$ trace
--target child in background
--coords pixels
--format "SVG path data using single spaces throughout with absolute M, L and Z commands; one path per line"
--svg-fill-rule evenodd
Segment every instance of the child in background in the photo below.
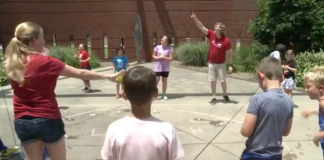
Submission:
M 285 45 L 281 44 L 277 44 L 276 49 L 272 52 L 270 53 L 270 57 L 274 57 L 275 58 L 281 62 L 281 55 L 285 54 L 287 49 Z
M 122 81 L 124 88 L 123 97 L 129 100 L 132 108 L 132 113 L 125 117 L 114 122 L 109 126 L 101 153 L 103 160 L 176 160 L 180 160 L 184 155 L 182 147 L 177 137 L 176 132 L 172 125 L 168 122 L 164 122 L 156 118 L 151 115 L 151 106 L 154 98 L 158 96 L 158 89 L 156 85 L 156 75 L 151 69 L 141 66 L 137 66 L 128 70 L 124 76 Z
M 282 67 L 283 69 L 284 79 L 282 83 L 281 82 L 281 86 L 285 91 L 285 93 L 292 97 L 292 92 L 295 87 L 296 87 L 295 74 L 297 71 L 296 63 L 294 58 L 294 54 L 293 50 L 289 50 L 285 53 L 285 57 L 286 61 L 283 63 Z
M 90 63 L 90 57 L 88 53 L 85 49 L 85 48 L 84 44 L 80 44 L 78 48 L 79 50 L 78 55 L 74 56 L 79 59 L 80 64 L 80 68 L 84 69 L 91 70 L 91 67 L 89 61 Z M 83 80 L 84 82 L 85 87 L 84 87 L 83 91 L 85 91 L 87 93 L 91 92 L 91 85 L 89 80 Z
M 319 103 L 319 107 L 315 109 L 309 109 L 304 111 L 303 114 L 304 117 L 307 118 L 312 115 L 318 115 L 319 119 L 319 132 L 314 136 L 313 141 L 316 146 L 319 146 L 319 141 L 323 151 L 323 158 L 324 156 L 324 106 L 324 67 L 316 67 L 311 71 L 309 72 L 304 75 L 304 79 L 306 88 L 305 89 L 311 100 L 317 100 Z
M 169 64 L 172 60 L 172 54 L 173 52 L 170 46 L 169 46 L 171 42 L 171 38 L 167 36 L 164 36 L 161 40 L 161 45 L 156 46 L 154 50 L 152 58 L 156 61 L 155 64 L 154 70 L 156 74 L 157 82 L 157 86 L 160 80 L 160 77 L 162 77 L 162 100 L 166 100 L 169 98 L 166 96 L 167 84 L 167 79 L 169 75 L 170 69 L 170 64 Z
M 1 139 L 0 137 L 0 159 L 7 159 L 13 155 L 17 153 L 19 153 L 19 148 L 17 146 L 10 148 L 9 148 L 3 144 L 2 140 Z
M 290 132 L 292 124 L 293 112 L 294 104 L 291 99 L 280 87 L 280 82 L 283 77 L 281 64 L 275 57 L 266 57 L 261 62 L 258 70 L 259 86 L 265 92 L 256 94 L 252 97 L 251 97 L 244 122 L 241 130 L 241 134 L 249 139 L 246 142 L 246 148 L 241 156 L 241 160 L 282 160 L 282 136 L 288 136 Z
M 119 47 L 121 48 L 117 48 L 116 53 L 117 51 L 117 56 L 114 57 L 113 62 L 113 69 L 114 73 L 118 73 L 120 70 L 124 70 L 126 71 L 129 66 L 129 61 L 127 57 L 125 55 L 125 51 L 123 47 Z M 118 76 L 116 79 L 116 89 L 117 93 L 116 94 L 116 98 L 120 98 L 120 88 L 124 89 L 123 85 L 121 84 L 123 76 Z

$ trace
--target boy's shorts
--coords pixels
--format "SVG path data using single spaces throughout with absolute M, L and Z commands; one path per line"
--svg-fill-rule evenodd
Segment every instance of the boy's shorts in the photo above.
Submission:
M 117 76 L 116 78 L 116 82 L 122 82 L 123 76 Z M 119 72 L 114 72 L 117 73 Z
M 226 72 L 226 64 L 224 63 L 220 64 L 208 63 L 208 80 L 211 81 L 217 81 L 215 80 L 219 79 L 219 81 L 224 82 L 226 81 L 226 77 L 227 73 Z
M 277 155 L 265 157 L 259 155 L 255 155 L 250 153 L 246 151 L 245 150 L 242 154 L 241 159 L 239 160 L 282 160 L 282 155 L 280 154 L 281 155 Z
M 84 69 L 91 70 L 91 66 L 84 66 L 79 68 Z

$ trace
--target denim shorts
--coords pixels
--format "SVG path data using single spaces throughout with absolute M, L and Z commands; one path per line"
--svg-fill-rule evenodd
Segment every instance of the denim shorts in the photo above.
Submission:
M 79 68 L 84 69 L 91 70 L 91 66 L 86 66 L 82 67 Z
M 47 144 L 54 144 L 59 142 L 63 139 L 65 135 L 64 124 L 62 119 L 37 118 L 37 117 L 24 116 L 24 117 L 19 118 L 14 120 L 14 125 L 17 136 L 20 140 L 22 145 L 24 145 L 32 143 L 38 140 L 39 140 Z

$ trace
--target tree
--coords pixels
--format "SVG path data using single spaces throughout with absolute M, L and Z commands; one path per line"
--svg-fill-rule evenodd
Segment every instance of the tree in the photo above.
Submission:
M 258 7 L 259 11 L 258 14 L 254 20 L 250 22 L 249 27 L 249 32 L 253 34 L 253 39 L 263 44 L 268 45 L 275 45 L 279 43 L 283 43 L 288 47 L 291 41 L 293 44 L 293 48 L 296 53 L 301 52 L 308 50 L 313 50 L 317 51 L 324 48 L 324 0 L 258 0 Z

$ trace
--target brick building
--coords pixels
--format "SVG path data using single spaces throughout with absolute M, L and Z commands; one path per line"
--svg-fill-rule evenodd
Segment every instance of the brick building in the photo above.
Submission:
M 75 45 L 86 42 L 85 37 L 88 32 L 91 36 L 92 49 L 96 55 L 104 60 L 110 60 L 115 54 L 115 50 L 119 45 L 120 41 L 119 38 L 122 34 L 125 37 L 124 42 L 128 57 L 135 58 L 134 30 L 136 13 L 139 13 L 142 21 L 143 35 L 143 58 L 147 55 L 151 55 L 153 40 L 153 32 L 156 31 L 158 36 L 158 44 L 163 34 L 171 34 L 175 36 L 175 41 L 178 43 L 185 41 L 186 37 L 190 37 L 194 39 L 202 39 L 203 34 L 196 26 L 190 17 L 191 11 L 195 11 L 198 17 L 207 28 L 212 29 L 214 23 L 220 21 L 226 24 L 228 29 L 227 34 L 233 45 L 239 37 L 242 43 L 247 43 L 251 42 L 251 38 L 247 33 L 247 26 L 249 21 L 255 16 L 256 10 L 256 0 L 49 0 L 45 1 L 37 0 L 1 0 L 0 5 L 0 31 L 1 43 L 5 46 L 13 36 L 15 26 L 24 21 L 32 21 L 42 25 L 44 29 L 47 43 L 51 45 L 53 35 L 56 35 L 57 44 L 62 45 L 70 45 L 70 35 L 73 35 Z M 108 36 L 109 57 L 105 59 L 103 55 L 103 37 L 104 33 Z

